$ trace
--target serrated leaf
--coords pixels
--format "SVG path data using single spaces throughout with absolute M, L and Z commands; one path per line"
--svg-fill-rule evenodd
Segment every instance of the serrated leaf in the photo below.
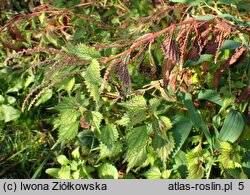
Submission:
M 64 80 L 61 82 L 60 81 L 60 86 L 58 90 L 66 90 L 68 94 L 70 94 L 75 84 L 75 77 L 71 77 L 73 78 L 68 78 Z
M 66 165 L 70 162 L 68 158 L 64 155 L 59 155 L 59 157 L 58 155 L 56 159 L 57 161 L 60 165 Z
M 90 47 L 84 44 L 81 43 L 76 45 L 67 44 L 65 49 L 67 53 L 68 53 L 77 57 L 78 57 L 82 59 L 89 60 L 96 59 L 100 58 L 100 53 L 97 51 L 92 47 Z
M 126 137 L 126 141 L 128 146 L 128 153 L 135 153 L 139 151 L 146 145 L 147 139 L 149 135 L 149 132 L 146 125 L 142 126 L 140 126 L 132 129 L 127 135 Z
M 226 142 L 219 142 L 219 150 L 221 153 L 218 158 L 218 160 L 223 167 L 227 169 L 234 169 L 238 167 L 241 167 L 241 157 L 240 155 L 230 143 Z
M 162 174 L 159 168 L 154 166 L 152 167 L 143 174 L 147 179 L 160 179 L 162 175 Z
M 98 174 L 100 179 L 118 179 L 118 172 L 116 168 L 116 167 L 109 163 L 105 163 L 101 165 L 98 169 Z
M 39 106 L 39 105 L 44 103 L 50 99 L 51 99 L 51 98 L 53 94 L 53 90 L 49 89 L 47 90 L 46 90 L 36 102 L 35 105 L 35 107 Z
M 120 120 L 117 120 L 116 123 L 117 124 L 121 126 L 128 126 L 130 123 L 130 119 L 128 113 L 125 113 Z
M 228 141 L 232 143 L 233 143 L 238 139 L 242 132 L 244 128 L 245 123 L 241 113 L 236 111 L 232 109 L 231 109 L 229 113 L 226 115 L 225 120 L 223 124 L 222 128 L 219 135 L 219 139 L 223 141 Z
M 90 65 L 87 67 L 84 78 L 85 78 L 85 83 L 90 93 L 91 97 L 93 97 L 94 101 L 97 102 L 99 101 L 99 93 L 100 87 L 102 83 L 102 79 L 100 75 L 100 66 L 97 60 L 93 59 Z
M 193 125 L 192 124 L 190 120 L 184 117 L 177 117 L 174 122 L 174 126 L 172 130 L 173 132 L 173 136 L 176 144 L 175 145 L 174 151 L 173 153 L 173 157 L 177 154 L 186 140 L 191 130 Z
M 1 105 L 0 108 L 0 120 L 4 120 L 4 122 L 7 122 L 18 119 L 19 118 L 21 113 L 20 112 L 20 111 L 11 106 L 7 105 Z
M 153 98 L 149 100 L 149 106 L 148 104 L 149 110 L 149 112 L 152 113 L 156 113 L 157 109 L 161 104 L 162 100 L 161 98 Z
M 164 116 L 160 116 L 159 119 L 159 127 L 160 131 L 165 132 L 172 128 L 172 123 L 170 119 L 168 117 Z
M 147 113 L 145 110 L 137 110 L 139 111 L 134 111 L 128 112 L 129 118 L 130 118 L 129 122 L 130 120 L 129 125 L 132 126 L 133 126 L 140 123 L 146 119 Z
M 128 162 L 126 172 L 128 173 L 130 169 L 136 166 L 140 166 L 143 165 L 143 164 L 146 160 L 147 159 L 147 155 L 146 146 L 143 147 L 143 148 L 138 151 L 136 152 L 138 153 L 130 152 L 127 153 L 125 158 L 123 162 Z
M 119 135 L 118 131 L 115 126 L 109 124 L 105 125 L 102 129 L 101 127 L 101 132 L 99 136 L 99 140 L 110 148 L 112 148 L 112 147 L 116 140 L 117 141 Z
M 145 161 L 147 157 L 146 149 L 147 139 L 150 133 L 146 125 L 143 126 L 137 127 L 132 129 L 127 135 L 126 137 L 127 147 L 128 147 L 124 161 L 124 162 L 128 162 L 127 172 L 132 168 L 135 166 L 142 165 Z
M 171 176 L 172 170 L 164 170 L 162 173 L 162 177 L 163 179 L 167 179 Z
M 74 111 L 80 106 L 81 102 L 77 102 L 79 101 L 75 98 L 71 97 L 63 97 L 61 101 L 60 100 L 59 104 L 54 107 L 54 109 L 62 113 L 64 112 L 68 112 L 74 110 Z
M 175 146 L 175 144 L 173 136 L 171 134 L 163 135 L 162 135 L 158 133 L 154 135 L 153 142 L 153 146 L 155 150 L 157 155 L 161 160 L 162 161 L 164 166 L 167 159 L 173 150 Z
M 93 126 L 98 130 L 100 129 L 100 125 L 103 118 L 103 117 L 101 113 L 96 111 L 91 111 L 93 112 L 88 113 L 86 116 L 87 119 L 89 124 Z
M 123 103 L 120 103 L 118 104 L 126 108 L 130 111 L 145 110 L 147 109 L 147 104 L 145 98 L 142 96 L 138 96 L 140 95 L 132 97 L 132 99 Z
M 197 163 L 193 163 L 189 165 L 188 166 L 188 178 L 191 179 L 200 179 L 204 177 L 204 174 L 205 170 L 203 166 L 202 165 L 198 163 L 196 164 Z
M 100 159 L 103 159 L 108 157 L 110 157 L 108 158 L 113 157 L 117 155 L 121 152 L 122 152 L 122 148 L 123 146 L 121 142 L 115 142 L 112 147 L 109 147 L 104 144 L 101 143 L 99 146 L 100 152 Z
M 73 139 L 77 136 L 79 124 L 79 121 L 76 121 L 74 122 L 64 126 L 60 126 L 59 131 L 58 138 L 58 142 L 59 142 L 63 141 L 68 140 L 68 141 Z

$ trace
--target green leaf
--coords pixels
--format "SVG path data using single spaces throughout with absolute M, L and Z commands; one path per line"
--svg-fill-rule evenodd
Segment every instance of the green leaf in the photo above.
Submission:
M 60 86 L 58 90 L 66 90 L 68 94 L 70 94 L 75 84 L 75 77 L 71 77 L 73 78 L 68 78 L 64 79 L 61 83 L 60 81 Z
M 19 118 L 21 113 L 20 112 L 20 111 L 16 109 L 11 106 L 7 105 L 1 105 L 0 108 L 0 120 L 4 120 L 4 122 L 7 122 L 18 119 Z
M 149 110 L 149 112 L 155 114 L 156 114 L 157 110 L 157 108 L 161 105 L 162 99 L 160 98 L 153 98 L 149 100 L 149 106 L 148 104 Z
M 117 124 L 121 126 L 125 126 L 125 127 L 129 125 L 130 123 L 130 118 L 128 114 L 129 113 L 125 113 L 120 120 L 117 120 L 116 123 Z
M 58 168 L 49 168 L 47 169 L 46 169 L 45 173 L 46 171 L 46 173 L 54 178 L 59 178 L 59 177 L 58 173 L 60 169 Z
M 175 146 L 175 144 L 174 139 L 172 135 L 168 133 L 167 135 L 163 134 L 156 133 L 153 139 L 153 146 L 156 151 L 156 153 L 163 163 L 164 167 L 167 159 L 173 150 Z
M 71 140 L 75 138 L 77 136 L 79 124 L 79 121 L 75 121 L 75 122 L 68 124 L 64 126 L 60 126 L 59 130 L 58 141 L 59 142 L 61 142 L 67 140 Z
M 186 107 L 187 105 L 188 111 L 187 110 L 188 116 L 191 120 L 194 126 L 197 130 L 202 129 L 208 142 L 210 145 L 211 148 L 212 146 L 212 138 L 209 130 L 207 125 L 202 118 L 200 113 L 198 112 L 193 103 L 192 99 L 192 95 L 188 93 L 185 94 L 185 99 L 184 103 Z
M 188 178 L 191 179 L 200 179 L 204 177 L 204 173 L 205 169 L 204 168 L 201 164 L 197 163 L 193 163 L 189 165 L 188 168 Z
M 121 142 L 115 142 L 112 147 L 108 147 L 107 145 L 101 143 L 99 146 L 100 152 L 100 159 L 103 159 L 108 157 L 110 157 L 108 158 L 113 157 L 117 155 L 122 152 L 122 148 L 123 146 Z
M 195 16 L 193 17 L 199 20 L 211 20 L 215 18 L 215 16 L 213 15 L 198 15 L 200 16 Z
M 168 117 L 164 116 L 160 116 L 159 119 L 158 123 L 159 121 L 159 128 L 161 132 L 165 132 L 172 128 L 172 126 L 173 126 L 171 121 Z
M 180 3 L 194 5 L 198 5 L 203 1 L 199 0 L 168 0 L 171 2 Z
M 245 125 L 243 117 L 241 113 L 236 111 L 232 109 L 231 109 L 229 113 L 226 115 L 225 120 L 223 124 L 222 128 L 219 135 L 219 139 L 223 141 L 228 141 L 232 143 L 233 143 L 238 139 L 242 132 L 244 128 L 244 124 Z
M 80 157 L 79 147 L 78 147 L 74 150 L 73 150 L 71 154 L 74 159 L 79 159 Z
M 101 113 L 96 111 L 91 111 L 93 112 L 88 113 L 86 116 L 87 119 L 89 124 L 93 126 L 98 130 L 100 129 L 100 125 L 103 118 L 103 117 Z
M 241 168 L 241 157 L 239 151 L 238 152 L 236 147 L 235 149 L 230 143 L 226 142 L 219 142 L 219 150 L 221 153 L 221 154 L 218 158 L 218 160 L 223 167 L 227 169 L 234 169 L 238 167 L 239 168 Z
M 80 58 L 83 59 L 88 60 L 99 59 L 100 57 L 100 53 L 97 51 L 92 47 L 90 47 L 84 44 L 81 43 L 76 45 L 75 46 L 70 44 L 68 44 L 67 43 L 66 48 L 63 49 L 67 51 L 66 52 L 70 54 Z
M 148 179 L 160 179 L 162 175 L 162 174 L 159 168 L 154 166 L 152 167 L 146 171 L 143 175 Z
M 145 160 L 146 160 L 147 156 L 146 149 L 147 139 L 150 133 L 147 127 L 146 125 L 134 128 L 127 134 L 126 139 L 128 149 L 125 157 L 124 162 L 127 161 L 128 163 L 127 171 L 128 171 L 135 166 L 142 165 Z
M 97 60 L 93 59 L 91 63 L 87 68 L 84 76 L 85 80 L 85 83 L 90 93 L 90 96 L 93 97 L 94 101 L 97 102 L 98 102 L 100 97 L 99 94 L 100 87 L 102 83 L 102 79 L 100 75 L 100 66 Z
M 111 148 L 112 148 L 113 144 L 114 146 L 115 141 L 117 141 L 118 137 L 119 136 L 118 131 L 114 125 L 106 124 L 108 125 L 105 125 L 102 129 L 101 127 L 101 132 L 99 136 L 99 140 L 106 145 Z
M 143 147 L 143 148 L 136 153 L 132 152 L 129 152 L 127 153 L 125 158 L 123 162 L 128 162 L 126 172 L 128 173 L 130 169 L 136 166 L 140 166 L 139 167 L 147 160 L 147 155 L 146 146 Z
M 223 101 L 219 93 L 214 90 L 208 89 L 209 90 L 205 90 L 199 91 L 198 95 L 198 99 L 203 100 L 207 100 L 212 102 L 220 106 L 224 105 L 223 104 Z
M 66 165 L 70 162 L 66 156 L 64 155 L 58 155 L 60 156 L 56 156 L 58 157 L 56 158 L 58 163 L 61 165 Z
M 194 66 L 195 66 L 202 63 L 203 62 L 207 61 L 208 62 L 209 62 L 213 60 L 213 55 L 209 54 L 203 54 L 199 56 L 201 57 L 196 61 L 192 61 L 188 60 L 185 62 L 185 67 Z
M 143 110 L 137 110 L 139 111 L 134 111 L 128 112 L 129 118 L 130 118 L 130 122 L 129 125 L 132 126 L 133 126 L 142 122 L 146 119 L 147 113 Z
M 135 96 L 130 100 L 129 101 L 122 103 L 120 103 L 118 104 L 124 107 L 128 110 L 125 114 L 123 118 L 124 120 L 125 118 L 125 122 L 129 122 L 130 127 L 140 123 L 146 119 L 147 113 L 147 104 L 145 98 L 142 96 Z M 129 119 L 129 121 L 127 119 L 126 121 L 128 115 Z M 121 120 L 120 122 L 122 122 Z M 125 124 L 126 126 L 126 123 Z
M 105 163 L 101 165 L 98 169 L 98 174 L 100 179 L 118 179 L 118 172 L 116 168 L 116 167 L 109 163 Z
M 146 145 L 147 139 L 149 135 L 149 132 L 146 125 L 142 126 L 134 128 L 127 134 L 126 139 L 128 147 L 128 153 L 135 153 L 139 151 Z
M 132 98 L 132 99 L 128 101 L 123 103 L 120 103 L 118 104 L 126 108 L 130 111 L 146 110 L 147 108 L 147 104 L 145 98 L 142 96 L 135 96 L 133 97 Z
M 220 49 L 221 50 L 226 50 L 227 49 L 234 50 L 239 47 L 240 47 L 241 43 L 233 40 L 225 40 L 225 41 L 222 45 Z
M 51 98 L 53 94 L 53 90 L 49 89 L 47 90 L 46 90 L 36 102 L 35 105 L 36 107 L 39 106 L 39 105 L 44 103 L 50 99 L 51 99 Z
M 58 172 L 58 175 L 59 179 L 72 179 L 71 175 L 70 166 L 68 165 L 64 165 L 66 166 L 62 166 Z
M 164 170 L 162 173 L 162 177 L 163 179 L 167 179 L 170 178 L 172 171 L 173 170 Z
M 184 143 L 188 137 L 189 134 L 191 130 L 193 125 L 192 124 L 190 120 L 184 117 L 179 117 L 174 120 L 174 126 L 172 130 L 173 132 L 173 136 L 176 144 L 175 145 L 174 151 L 173 154 L 173 158 L 176 155 L 181 148 Z

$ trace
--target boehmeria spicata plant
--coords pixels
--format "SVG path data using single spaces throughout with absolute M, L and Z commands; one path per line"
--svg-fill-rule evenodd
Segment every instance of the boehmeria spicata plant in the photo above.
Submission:
M 32 106 L 37 106 L 52 99 L 52 95 L 58 100 L 52 109 L 58 114 L 53 121 L 53 127 L 58 130 L 58 136 L 53 149 L 66 142 L 80 148 L 81 157 L 73 158 L 72 162 L 60 163 L 63 167 L 56 169 L 48 169 L 47 173 L 57 178 L 93 178 L 96 174 L 101 178 L 131 178 L 135 177 L 158 178 L 210 178 L 217 174 L 213 172 L 214 167 L 219 167 L 221 177 L 230 177 L 234 175 L 247 177 L 245 162 L 250 161 L 241 154 L 247 150 L 244 146 L 235 147 L 237 140 L 246 140 L 240 136 L 248 129 L 245 121 L 246 111 L 248 105 L 242 96 L 231 98 L 227 95 L 224 88 L 226 76 L 230 90 L 237 90 L 232 86 L 231 69 L 239 67 L 237 71 L 249 72 L 247 66 L 241 65 L 249 60 L 248 45 L 244 40 L 249 39 L 249 27 L 243 27 L 235 22 L 215 14 L 197 17 L 186 12 L 193 6 L 185 5 L 177 5 L 171 6 L 167 4 L 153 9 L 149 16 L 132 21 L 132 16 L 116 27 L 115 18 L 113 27 L 108 23 L 104 23 L 100 20 L 78 14 L 70 8 L 59 10 L 48 5 L 39 7 L 38 11 L 25 15 L 17 16 L 0 28 L 3 33 L 14 24 L 23 22 L 30 23 L 42 14 L 49 21 L 63 21 L 53 28 L 55 34 L 60 34 L 59 38 L 53 38 L 54 46 L 38 44 L 34 47 L 22 49 L 9 55 L 5 60 L 5 64 L 15 64 L 15 59 L 27 56 L 28 66 L 26 73 L 33 74 L 40 71 L 42 75 L 39 82 L 33 84 L 23 101 L 21 109 L 24 113 L 26 108 L 31 111 Z M 77 32 L 75 23 L 79 17 L 86 22 L 86 29 L 101 31 L 100 35 L 89 37 L 92 41 L 74 41 L 74 37 Z M 78 7 L 93 6 L 94 13 L 107 8 L 100 3 L 83 3 Z M 242 83 L 246 86 L 247 80 L 244 76 Z M 242 93 L 246 89 L 240 88 L 237 93 Z M 107 172 L 108 168 L 112 168 L 112 173 Z M 125 15 L 118 14 L 120 20 Z

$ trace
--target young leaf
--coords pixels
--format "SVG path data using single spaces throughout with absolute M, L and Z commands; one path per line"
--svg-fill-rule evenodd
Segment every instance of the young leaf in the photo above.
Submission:
M 74 159 L 79 159 L 80 158 L 80 154 L 79 147 L 77 147 L 77 148 L 73 150 L 71 154 Z
M 120 103 L 120 105 L 124 107 L 128 110 L 126 114 L 124 115 L 123 119 L 126 119 L 127 115 L 129 119 L 129 121 L 126 120 L 130 126 L 133 126 L 140 123 L 146 119 L 147 112 L 147 104 L 145 98 L 142 96 L 134 96 L 132 99 L 124 103 Z M 119 124 L 120 123 L 125 120 L 121 120 L 120 120 Z
M 133 111 L 126 113 L 129 115 L 130 121 L 129 125 L 132 126 L 133 126 L 140 123 L 146 119 L 147 114 L 145 110 L 139 110 L 141 109 L 134 111 Z
M 58 163 L 61 165 L 66 165 L 70 162 L 66 156 L 64 155 L 58 155 L 60 156 L 56 156 L 58 157 L 56 158 Z
M 58 90 L 66 90 L 68 94 L 70 94 L 75 84 L 75 77 L 71 77 L 73 78 L 68 78 L 64 79 L 61 83 L 60 81 L 60 86 Z
M 157 108 L 161 105 L 162 99 L 160 98 L 153 98 L 149 100 L 149 106 L 148 104 L 149 108 L 149 112 L 153 114 L 155 114 L 157 112 Z
M 64 165 L 66 166 L 62 166 L 58 172 L 59 179 L 72 179 L 71 176 L 70 166 L 68 165 Z
M 188 178 L 191 179 L 199 179 L 203 178 L 205 170 L 203 166 L 198 163 L 191 163 L 193 164 L 189 164 L 188 169 Z
M 154 166 L 152 167 L 146 171 L 143 175 L 148 179 L 160 179 L 162 175 L 162 174 L 159 168 Z
M 234 169 L 238 167 L 239 169 L 241 166 L 241 157 L 238 151 L 236 149 L 238 148 L 233 148 L 233 147 L 230 143 L 226 142 L 219 142 L 219 150 L 221 153 L 221 154 L 218 158 L 218 160 L 223 167 L 227 169 Z
M 91 63 L 87 68 L 84 76 L 85 80 L 85 83 L 90 93 L 91 97 L 93 97 L 94 101 L 97 102 L 98 102 L 100 97 L 99 94 L 99 90 L 102 83 L 102 79 L 100 75 L 100 66 L 97 60 L 93 59 Z
M 98 169 L 98 174 L 100 179 L 118 179 L 118 172 L 116 168 L 116 167 L 109 163 L 105 163 L 101 165 Z
M 58 168 L 50 168 L 46 169 L 45 173 L 46 171 L 46 173 L 54 178 L 59 178 L 58 173 L 60 169 Z
M 51 89 L 47 89 L 49 90 L 46 90 L 36 102 L 35 105 L 35 107 L 39 106 L 39 105 L 44 103 L 50 99 L 51 99 L 53 92 Z
M 18 119 L 20 116 L 20 111 L 16 109 L 11 106 L 5 105 L 1 105 L 0 108 L 0 120 L 4 120 L 4 122 L 7 122 Z
M 238 139 L 242 132 L 244 128 L 244 124 L 245 125 L 243 117 L 241 113 L 234 110 L 232 108 L 229 113 L 226 115 L 225 120 L 219 135 L 219 139 L 223 141 L 228 141 L 232 143 L 233 143 Z

